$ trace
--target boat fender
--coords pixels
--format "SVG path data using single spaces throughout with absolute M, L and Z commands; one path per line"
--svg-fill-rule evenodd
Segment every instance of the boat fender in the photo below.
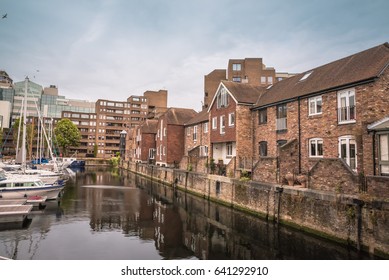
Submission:
M 24 194 L 24 197 L 27 198 L 27 194 Z

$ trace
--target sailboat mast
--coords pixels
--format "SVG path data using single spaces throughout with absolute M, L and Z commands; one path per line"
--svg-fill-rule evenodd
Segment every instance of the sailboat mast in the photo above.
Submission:
M 23 118 L 23 126 L 22 145 L 22 171 L 25 172 L 26 168 L 26 135 L 27 117 L 27 91 L 28 81 L 28 77 L 26 77 L 25 79 L 25 83 L 24 102 L 24 106 L 23 111 L 24 109 Z
M 24 107 L 24 99 L 22 99 L 21 107 L 20 111 L 19 120 L 18 130 L 17 139 L 16 156 L 16 158 L 14 159 L 18 160 L 19 150 L 20 136 L 20 132 L 22 119 Z

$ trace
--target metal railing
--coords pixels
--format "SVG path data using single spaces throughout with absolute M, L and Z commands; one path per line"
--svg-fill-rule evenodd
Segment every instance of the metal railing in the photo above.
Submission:
M 338 108 L 338 119 L 339 123 L 351 121 L 355 120 L 356 114 L 356 107 L 354 106 L 344 106 L 346 107 L 342 107 Z

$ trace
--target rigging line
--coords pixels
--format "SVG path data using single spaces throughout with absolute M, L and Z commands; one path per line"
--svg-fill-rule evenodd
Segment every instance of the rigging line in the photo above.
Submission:
M 45 139 L 49 144 L 48 138 L 46 132 L 44 128 L 44 125 L 41 114 L 40 115 L 40 110 L 39 110 L 37 105 L 36 100 L 34 100 L 35 106 L 37 110 L 38 118 L 38 119 L 41 123 L 41 127 L 42 127 L 45 138 Z M 54 163 L 54 165 L 57 172 L 59 170 L 57 160 L 56 162 L 56 158 L 55 158 L 50 145 L 48 145 L 50 152 L 50 154 Z

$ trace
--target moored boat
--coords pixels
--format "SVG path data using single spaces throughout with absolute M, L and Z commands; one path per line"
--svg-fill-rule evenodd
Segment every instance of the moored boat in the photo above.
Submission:
M 25 198 L 33 196 L 46 196 L 48 201 L 49 200 L 57 199 L 60 193 L 64 187 L 64 182 L 59 182 L 55 184 L 44 184 L 42 180 L 36 177 L 25 176 L 13 177 L 5 177 L 0 175 L 0 198 L 9 199 L 14 199 Z

